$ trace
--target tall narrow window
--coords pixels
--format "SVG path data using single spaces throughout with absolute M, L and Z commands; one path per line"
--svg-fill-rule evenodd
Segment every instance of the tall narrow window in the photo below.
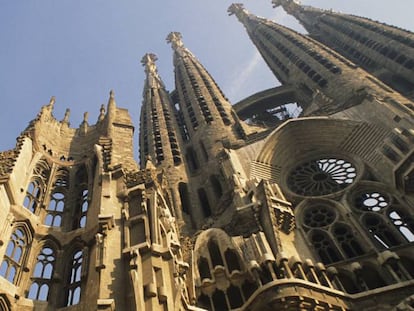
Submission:
M 88 190 L 86 189 L 85 188 L 82 192 L 81 202 L 79 220 L 79 228 L 83 228 L 86 226 L 87 212 L 89 207 L 88 196 Z
M 204 216 L 207 217 L 211 216 L 212 213 L 211 212 L 210 204 L 206 193 L 204 189 L 200 188 L 198 191 L 199 200 L 201 205 Z
M 28 240 L 27 235 L 24 229 L 18 226 L 13 232 L 11 236 L 10 240 L 7 246 L 3 261 L 0 267 L 0 276 L 4 277 L 10 282 L 16 284 L 18 279 L 18 275 L 20 274 L 26 253 L 27 252 Z
M 43 189 L 42 184 L 39 180 L 35 179 L 29 184 L 23 204 L 23 206 L 29 210 L 33 213 L 37 212 L 37 208 L 39 205 Z
M 188 191 L 187 184 L 181 182 L 180 184 L 179 182 L 179 191 L 182 208 L 183 212 L 187 213 L 187 215 L 190 211 L 190 204 L 189 195 Z
M 402 244 L 400 240 L 394 233 L 387 225 L 380 216 L 373 214 L 366 214 L 362 220 L 363 224 L 368 231 L 372 236 L 378 243 L 382 248 L 388 248 Z
M 80 302 L 81 294 L 81 285 L 82 271 L 83 255 L 82 250 L 78 250 L 73 253 L 71 261 L 71 266 L 69 274 L 68 286 L 67 297 L 67 306 L 74 305 L 78 304 Z
M 190 148 L 187 148 L 186 158 L 188 166 L 190 172 L 194 172 L 199 169 L 199 163 L 197 155 L 193 148 L 189 147 Z
M 413 242 L 414 240 L 414 220 L 410 217 L 411 216 L 402 209 L 393 209 L 389 211 L 388 215 L 389 219 L 398 230 L 405 239 L 409 242 Z
M 44 247 L 38 255 L 37 260 L 32 277 L 33 282 L 29 290 L 28 296 L 27 298 L 35 300 L 47 301 L 49 292 L 50 284 L 52 278 L 56 256 L 54 250 L 49 247 Z
M 82 228 L 86 227 L 87 218 L 87 214 L 89 206 L 89 200 L 90 194 L 88 190 L 88 180 L 87 169 L 83 164 L 78 170 L 76 174 L 76 179 L 77 185 L 75 185 L 75 192 L 77 197 L 73 220 L 73 226 L 72 224 L 73 229 Z
M 220 249 L 216 241 L 212 240 L 211 239 L 208 243 L 208 248 L 210 256 L 211 261 L 213 266 L 214 267 L 218 265 L 224 266 L 223 260 L 221 254 Z
M 54 192 L 51 197 L 51 199 L 47 208 L 47 214 L 45 218 L 44 224 L 48 226 L 60 227 L 61 226 L 62 216 L 64 208 L 64 201 L 65 197 L 63 193 L 59 192 Z
M 50 174 L 50 169 L 48 165 L 45 160 L 40 160 L 37 164 L 33 171 L 33 176 L 29 185 L 27 189 L 25 198 L 23 202 L 23 206 L 30 210 L 31 212 L 36 213 L 43 197 L 45 190 L 45 185 Z
M 335 245 L 327 233 L 323 230 L 313 230 L 310 235 L 310 240 L 319 256 L 321 260 L 324 264 L 328 264 L 336 262 L 342 260 L 342 256 L 340 254 Z
M 349 258 L 356 257 L 364 254 L 363 250 L 358 241 L 355 237 L 355 235 L 348 226 L 342 223 L 339 223 L 334 226 L 333 232 L 338 243 L 344 254 Z

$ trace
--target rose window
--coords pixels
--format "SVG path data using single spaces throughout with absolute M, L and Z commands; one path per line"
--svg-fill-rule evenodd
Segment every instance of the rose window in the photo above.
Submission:
M 325 206 L 314 206 L 312 207 L 307 209 L 304 215 L 304 224 L 310 227 L 317 228 L 327 226 L 333 223 L 336 217 L 335 213 L 332 209 Z
M 290 189 L 299 195 L 312 196 L 317 196 L 329 194 L 342 190 L 354 182 L 356 175 L 356 169 L 352 164 L 342 159 L 334 158 L 323 158 L 321 159 L 313 160 L 303 163 L 292 170 L 288 178 L 288 184 Z

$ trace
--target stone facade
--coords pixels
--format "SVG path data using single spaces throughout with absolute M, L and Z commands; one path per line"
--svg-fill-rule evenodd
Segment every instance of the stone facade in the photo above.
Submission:
M 185 46 L 180 33 L 170 33 L 166 39 L 172 45 L 176 88 L 169 93 L 157 71 L 155 54 L 147 54 L 141 59 L 146 73 L 139 131 L 140 165 L 134 161 L 132 144 L 134 129 L 127 110 L 117 107 L 113 91 L 94 125 L 90 125 L 87 113 L 78 129 L 69 127 L 69 110 L 61 122 L 53 117 L 54 97 L 18 137 L 15 149 L 0 153 L 0 310 L 126 310 L 414 310 L 414 104 L 412 100 L 411 33 L 362 18 L 305 7 L 292 0 L 273 0 L 301 21 L 310 32 L 310 36 L 301 35 L 272 21 L 252 15 L 240 4 L 230 5 L 229 12 L 237 17 L 271 69 L 283 86 L 259 92 L 232 106 L 207 70 Z M 393 54 L 387 40 L 391 38 L 402 45 L 397 56 Z M 292 111 L 292 103 L 296 103 L 301 114 Z M 370 49 L 369 36 L 377 48 Z

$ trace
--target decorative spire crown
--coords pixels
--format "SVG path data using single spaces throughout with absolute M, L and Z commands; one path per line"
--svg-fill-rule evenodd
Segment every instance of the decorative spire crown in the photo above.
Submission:
M 180 32 L 172 32 L 166 37 L 167 42 L 172 44 L 172 48 L 175 50 L 181 47 L 183 47 L 182 36 Z
M 298 0 L 272 0 L 273 7 L 275 8 L 281 6 L 283 7 L 285 11 L 286 11 L 290 14 L 294 13 L 293 12 L 301 7 L 301 2 Z
M 145 71 L 147 74 L 151 73 L 156 74 L 157 72 L 156 64 L 155 63 L 158 59 L 158 58 L 155 54 L 151 53 L 148 53 L 144 55 L 141 61 L 142 65 L 145 66 Z
M 228 11 L 229 15 L 236 15 L 239 19 L 247 15 L 248 15 L 248 11 L 245 9 L 243 4 L 241 3 L 234 3 L 230 5 L 227 11 Z

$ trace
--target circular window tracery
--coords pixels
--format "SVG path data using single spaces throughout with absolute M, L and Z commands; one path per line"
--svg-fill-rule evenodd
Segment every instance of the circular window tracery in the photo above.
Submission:
M 378 191 L 366 191 L 368 192 L 361 193 L 356 197 L 355 202 L 355 206 L 359 209 L 365 211 L 371 211 L 378 212 L 389 206 L 390 202 L 390 200 L 388 196 Z
M 328 158 L 316 159 L 302 163 L 292 170 L 289 175 L 287 180 L 289 188 L 294 192 L 300 195 L 309 196 L 319 196 L 337 192 L 345 188 L 349 185 L 353 183 L 357 175 L 355 167 L 351 163 L 339 158 L 330 157 Z
M 333 209 L 330 208 L 326 206 L 321 205 L 323 206 L 317 205 L 319 206 L 313 206 L 309 208 L 305 211 L 304 218 L 304 224 L 307 226 L 314 228 L 318 228 L 322 227 L 327 226 L 333 223 L 336 217 L 336 214 Z

